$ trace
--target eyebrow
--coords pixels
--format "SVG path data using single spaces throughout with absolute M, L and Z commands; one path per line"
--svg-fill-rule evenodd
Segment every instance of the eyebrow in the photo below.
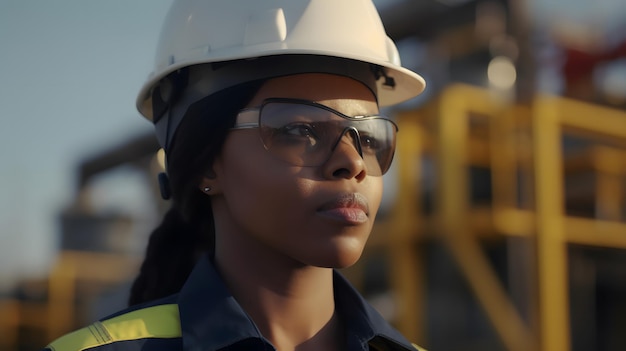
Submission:
M 348 107 L 350 113 L 345 113 L 349 111 L 347 111 L 338 109 L 337 106 L 330 106 L 322 103 L 318 101 L 311 101 L 318 105 L 324 106 L 332 110 L 340 113 L 350 117 L 362 117 L 378 115 L 381 114 L 377 104 L 374 102 L 375 110 L 371 111 L 366 107 L 362 105 L 364 104 L 358 103 L 363 100 L 350 99 L 346 99 L 350 102 L 345 106 L 341 107 Z

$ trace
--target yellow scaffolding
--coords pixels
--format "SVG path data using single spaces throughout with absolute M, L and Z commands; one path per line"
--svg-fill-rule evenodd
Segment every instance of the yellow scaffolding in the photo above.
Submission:
M 28 327 L 40 331 L 42 342 L 50 342 L 58 337 L 90 322 L 81 317 L 81 311 L 77 309 L 77 303 L 80 292 L 79 285 L 85 285 L 92 290 L 92 294 L 102 290 L 106 286 L 115 286 L 132 278 L 136 273 L 139 266 L 139 258 L 130 255 L 113 253 L 104 253 L 66 250 L 60 253 L 45 284 L 47 297 L 45 301 L 40 302 L 22 301 L 15 299 L 0 300 L 0 345 L 5 350 L 20 350 L 18 337 L 20 327 Z
M 448 88 L 434 102 L 419 110 L 402 113 L 398 121 L 400 131 L 397 153 L 398 169 L 398 197 L 391 213 L 378 222 L 373 232 L 373 246 L 383 246 L 389 249 L 392 269 L 391 286 L 399 306 L 396 324 L 412 340 L 424 340 L 423 306 L 425 295 L 423 289 L 424 269 L 411 243 L 418 243 L 424 235 L 434 236 L 448 248 L 506 348 L 513 351 L 539 350 L 546 351 L 565 351 L 571 349 L 570 340 L 567 257 L 567 246 L 572 243 L 626 249 L 626 223 L 619 221 L 625 195 L 620 181 L 626 174 L 626 152 L 615 148 L 597 147 L 585 157 L 597 169 L 603 170 L 605 174 L 597 183 L 597 201 L 608 206 L 607 218 L 582 218 L 565 215 L 564 168 L 566 163 L 561 145 L 564 132 L 581 134 L 626 146 L 626 113 L 607 108 L 556 97 L 538 97 L 531 106 L 506 105 L 488 90 L 465 85 L 454 85 Z M 479 238 L 493 234 L 506 237 L 520 237 L 534 244 L 526 262 L 531 262 L 530 302 L 529 320 L 524 320 L 480 247 Z M 434 155 L 437 165 L 436 201 L 434 215 L 420 216 L 420 198 L 418 161 L 427 151 Z M 468 167 L 473 164 L 487 165 L 491 173 L 493 196 L 491 208 L 472 206 L 469 199 Z M 518 197 L 519 174 L 525 174 L 532 180 L 523 185 L 532 193 L 528 206 L 520 206 Z M 488 132 L 484 135 L 472 135 L 470 121 L 475 114 L 486 119 Z

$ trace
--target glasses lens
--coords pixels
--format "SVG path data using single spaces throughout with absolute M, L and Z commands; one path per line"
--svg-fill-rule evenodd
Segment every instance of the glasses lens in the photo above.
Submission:
M 319 166 L 326 162 L 339 142 L 343 140 L 350 141 L 358 151 L 357 138 L 368 173 L 375 176 L 384 174 L 388 169 L 394 155 L 396 126 L 390 121 L 376 116 L 368 117 L 350 118 L 324 106 L 311 104 L 290 102 L 274 101 L 269 100 L 261 108 L 259 120 L 261 138 L 266 149 L 276 157 L 290 164 L 300 166 Z

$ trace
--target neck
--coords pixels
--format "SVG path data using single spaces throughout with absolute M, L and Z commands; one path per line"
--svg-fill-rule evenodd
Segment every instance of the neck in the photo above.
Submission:
M 329 350 L 340 349 L 341 336 L 341 328 L 335 313 L 332 269 L 308 266 L 295 262 L 289 258 L 256 248 L 251 250 L 248 243 L 239 243 L 232 245 L 217 243 L 215 259 L 217 267 L 234 297 L 255 323 L 263 335 L 279 350 L 294 350 L 303 351 L 311 349 L 325 349 Z

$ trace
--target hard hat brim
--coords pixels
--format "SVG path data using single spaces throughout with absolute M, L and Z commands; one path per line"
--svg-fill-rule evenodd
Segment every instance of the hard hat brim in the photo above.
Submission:
M 333 57 L 348 59 L 380 66 L 386 69 L 386 74 L 395 80 L 395 87 L 386 86 L 383 79 L 377 80 L 377 98 L 380 106 L 391 106 L 408 100 L 418 95 L 424 91 L 426 85 L 424 79 L 416 73 L 408 69 L 381 59 L 356 55 L 348 55 L 344 52 L 340 53 L 326 50 L 296 49 L 285 50 L 283 47 L 262 52 L 256 51 L 254 56 L 242 56 L 241 51 L 235 56 L 214 57 L 208 55 L 201 59 L 195 59 L 181 60 L 170 65 L 166 69 L 160 70 L 158 75 L 152 74 L 139 92 L 136 103 L 137 108 L 141 114 L 149 120 L 153 120 L 152 107 L 152 92 L 161 80 L 172 73 L 189 66 L 207 63 L 211 63 L 278 55 L 305 55 Z

